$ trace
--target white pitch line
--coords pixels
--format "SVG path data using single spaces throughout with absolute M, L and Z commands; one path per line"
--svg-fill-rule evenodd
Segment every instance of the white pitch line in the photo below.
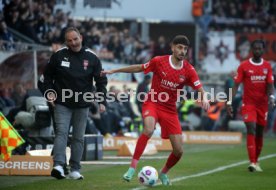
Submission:
M 227 169 L 231 168 L 248 163 L 247 159 L 246 161 L 243 161 L 239 162 L 224 166 L 221 166 L 212 170 L 211 170 L 204 172 L 199 173 L 187 176 L 184 176 L 172 179 L 171 182 L 176 182 L 184 180 L 191 178 L 199 177 L 207 175 L 214 173 L 215 173 L 226 170 Z M 271 158 L 276 157 L 276 154 L 269 154 L 271 155 L 267 155 L 260 158 L 259 160 L 265 160 Z M 137 187 L 130 190 L 136 190 L 147 189 L 147 187 Z M 155 186 L 157 186 L 162 185 L 159 181 Z
M 129 165 L 130 163 L 130 161 L 81 161 L 81 164 L 87 165 L 91 164 L 104 165 Z M 165 159 L 168 157 L 166 156 L 149 156 L 145 157 L 143 157 L 141 158 L 147 160 L 152 159 Z M 109 156 L 105 156 L 104 159 L 126 159 L 131 160 L 131 157 L 125 157 Z
M 126 162 L 120 161 L 116 162 L 112 161 L 81 161 L 81 164 L 86 165 L 92 164 L 99 165 L 129 165 L 130 163 L 130 161 L 124 161 Z
M 130 159 L 131 161 L 132 157 L 130 156 L 104 156 L 103 159 Z M 151 159 L 166 159 L 168 158 L 168 154 L 167 156 L 142 156 L 141 159 L 146 159 L 144 160 Z

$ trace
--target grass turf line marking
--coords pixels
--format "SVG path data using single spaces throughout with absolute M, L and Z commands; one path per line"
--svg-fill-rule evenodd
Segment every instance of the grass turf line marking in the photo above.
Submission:
M 215 173 L 226 170 L 227 169 L 242 165 L 248 163 L 248 160 L 244 161 L 242 161 L 228 165 L 224 166 L 221 166 L 212 170 L 211 170 L 204 172 L 199 173 L 187 176 L 180 177 L 172 179 L 171 182 L 176 182 L 184 180 L 191 178 L 199 177 Z M 271 158 L 276 157 L 276 154 L 271 154 L 259 158 L 259 160 L 265 160 Z M 147 187 L 140 187 L 131 189 L 132 190 L 136 190 L 147 189 Z M 159 181 L 155 186 L 157 186 L 162 185 Z

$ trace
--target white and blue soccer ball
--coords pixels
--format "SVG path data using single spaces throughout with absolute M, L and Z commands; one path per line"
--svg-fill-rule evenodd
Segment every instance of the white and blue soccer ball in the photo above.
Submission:
M 138 174 L 138 179 L 141 184 L 147 186 L 153 186 L 157 183 L 158 179 L 158 174 L 157 170 L 154 167 L 150 166 L 144 166 L 140 171 Z

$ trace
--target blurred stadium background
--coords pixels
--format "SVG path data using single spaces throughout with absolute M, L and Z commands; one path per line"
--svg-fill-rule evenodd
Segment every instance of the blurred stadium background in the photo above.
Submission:
M 0 9 L 0 109 L 13 123 L 19 111 L 31 112 L 26 105 L 26 97 L 37 93 L 36 88 L 36 82 L 41 74 L 51 54 L 63 45 L 63 36 L 66 26 L 76 26 L 84 37 L 84 45 L 92 49 L 100 58 L 105 69 L 117 68 L 127 65 L 144 63 L 153 57 L 159 55 L 170 54 L 170 41 L 175 35 L 182 34 L 187 35 L 191 42 L 191 47 L 187 57 L 196 69 L 207 91 L 224 92 L 228 93 L 228 89 L 233 85 L 232 75 L 241 61 L 250 57 L 250 42 L 256 38 L 265 40 L 266 46 L 264 58 L 269 60 L 276 75 L 276 0 L 270 0 L 140 0 L 1 0 Z M 224 104 L 220 102 L 213 102 L 210 112 L 204 112 L 193 102 L 182 101 L 178 103 L 179 117 L 184 131 L 235 131 L 244 132 L 244 128 L 240 113 L 241 97 L 242 91 L 240 91 L 234 100 L 235 118 L 228 118 L 225 112 Z M 99 115 L 96 108 L 92 109 L 87 125 L 87 134 L 101 134 L 108 137 L 113 136 L 137 136 L 141 129 L 141 120 L 135 101 L 135 97 L 131 97 L 130 102 L 125 104 L 115 103 L 109 104 L 107 113 Z M 139 83 L 143 81 L 143 74 L 116 74 L 109 77 L 108 90 L 116 93 L 136 90 Z M 15 127 L 27 138 L 32 135 L 40 137 L 53 135 L 52 125 L 48 123 L 50 116 L 41 111 L 36 118 L 42 120 L 30 126 L 23 122 Z M 268 117 L 268 125 L 266 129 L 266 138 L 274 138 L 276 131 L 275 110 L 270 110 Z M 33 126 L 39 123 L 44 126 Z

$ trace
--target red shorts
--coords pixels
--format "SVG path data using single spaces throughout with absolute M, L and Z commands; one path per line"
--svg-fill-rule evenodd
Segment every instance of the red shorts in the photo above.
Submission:
M 243 117 L 244 122 L 255 122 L 257 124 L 265 127 L 267 123 L 267 120 L 268 106 L 265 106 L 257 107 L 253 105 L 244 105 L 243 103 L 241 112 Z
M 161 127 L 161 137 L 164 139 L 168 139 L 169 137 L 169 135 L 182 134 L 182 129 L 179 120 L 178 115 L 176 112 L 174 113 L 166 111 L 166 109 L 154 103 L 147 102 L 143 104 L 142 113 L 142 115 L 143 119 L 149 116 L 150 116 L 154 117 Z

